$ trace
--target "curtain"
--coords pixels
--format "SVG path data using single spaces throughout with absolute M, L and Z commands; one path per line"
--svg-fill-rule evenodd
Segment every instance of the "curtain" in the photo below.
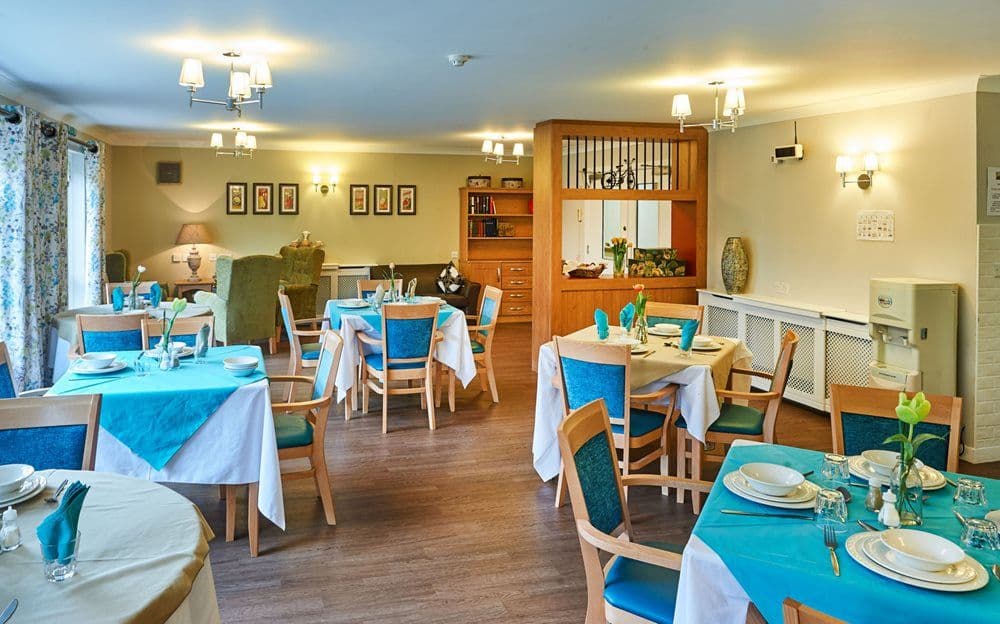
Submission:
M 85 242 L 87 263 L 85 269 L 87 305 L 97 305 L 103 303 L 103 293 L 102 288 L 105 271 L 105 250 L 104 243 L 105 221 L 105 182 L 107 162 L 107 148 L 105 144 L 97 142 L 98 149 L 96 153 L 85 151 L 85 225 L 86 229 Z
M 17 107 L 23 118 L 19 124 L 0 123 L 0 205 L 3 223 L 0 232 L 0 269 L 3 273 L 0 292 L 0 338 L 6 341 L 11 357 L 15 387 L 32 390 L 49 382 L 47 364 L 53 316 L 67 305 L 66 195 L 67 187 L 66 126 L 44 121 L 34 110 Z

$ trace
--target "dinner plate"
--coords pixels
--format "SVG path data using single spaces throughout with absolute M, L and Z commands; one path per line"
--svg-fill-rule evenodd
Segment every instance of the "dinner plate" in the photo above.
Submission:
M 641 344 L 639 340 L 636 339 L 629 336 L 617 335 L 609 337 L 608 344 L 627 345 L 631 347 Z
M 751 493 L 741 489 L 736 485 L 736 481 L 739 476 L 738 472 L 734 471 L 727 474 L 723 477 L 723 482 L 725 486 L 729 491 L 738 496 L 747 500 L 766 506 L 784 509 L 807 509 L 812 510 L 814 506 L 814 500 L 809 500 L 802 502 L 791 503 L 768 500 L 755 493 Z
M 976 578 L 976 571 L 974 566 L 968 564 L 969 556 L 957 564 L 935 572 L 918 569 L 904 564 L 888 546 L 880 539 L 872 539 L 861 542 L 860 547 L 863 553 L 876 563 L 892 571 L 912 578 L 929 582 L 945 584 L 958 584 L 970 582 Z
M 805 481 L 794 489 L 790 494 L 784 497 L 770 495 L 760 492 L 753 488 L 744 476 L 737 471 L 734 471 L 733 485 L 745 493 L 754 497 L 773 502 L 786 503 L 800 503 L 814 500 L 817 493 L 821 488 L 817 485 L 809 481 Z
M 875 471 L 863 457 L 857 455 L 848 458 L 849 471 L 853 475 L 867 482 L 873 477 L 884 483 L 886 480 L 885 476 Z M 945 477 L 941 472 L 931 467 L 925 465 L 919 470 L 923 484 L 923 490 L 930 491 L 941 489 L 946 485 Z
M 117 360 L 110 365 L 102 369 L 87 369 L 75 364 L 70 367 L 70 372 L 81 375 L 102 375 L 117 372 L 127 367 L 127 363 Z
M 46 487 L 47 481 L 45 477 L 37 473 L 24 482 L 19 490 L 4 499 L 0 499 L 0 506 L 4 507 L 22 502 L 34 497 Z
M 709 345 L 701 346 L 692 345 L 691 350 L 695 351 L 706 352 L 712 352 L 716 351 L 721 350 L 723 345 L 717 342 L 713 342 L 713 343 Z
M 650 347 L 646 344 L 639 343 L 631 347 L 631 353 L 634 355 L 638 354 L 642 354 L 648 352 Z
M 648 334 L 657 336 L 666 337 L 677 337 L 681 335 L 681 330 L 669 330 L 663 331 L 659 330 L 654 327 L 651 327 L 647 329 Z
M 336 306 L 342 308 L 355 309 L 368 307 L 368 304 L 364 301 L 356 299 L 350 299 L 337 302 Z
M 186 346 L 180 350 L 178 356 L 182 358 L 188 357 L 194 355 L 194 348 Z M 144 356 L 152 358 L 159 359 L 161 355 L 161 351 L 157 349 L 149 349 L 144 352 Z
M 848 537 L 845 543 L 845 548 L 850 556 L 859 564 L 876 574 L 907 585 L 933 590 L 947 592 L 966 592 L 980 589 L 988 583 L 989 577 L 985 568 L 971 557 L 965 561 L 975 570 L 975 579 L 962 583 L 950 583 L 930 582 L 899 573 L 881 565 L 865 554 L 863 547 L 870 541 L 881 541 L 880 533 L 868 532 L 861 532 Z
M 441 298 L 432 296 L 418 296 L 414 298 L 419 302 L 426 303 L 432 302 L 442 304 L 446 304 L 445 300 Z

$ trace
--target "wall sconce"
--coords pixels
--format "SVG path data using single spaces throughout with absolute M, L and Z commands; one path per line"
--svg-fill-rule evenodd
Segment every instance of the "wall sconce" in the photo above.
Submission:
M 321 192 L 324 196 L 333 190 L 334 192 L 338 181 L 338 177 L 336 173 L 332 171 L 329 174 L 328 180 L 325 184 L 322 180 L 322 177 L 318 170 L 313 170 L 312 182 L 314 187 L 314 191 Z
M 855 184 L 862 190 L 870 188 L 874 172 L 879 170 L 879 163 L 877 154 L 873 152 L 869 152 L 864 155 L 863 160 L 863 173 L 859 173 L 855 180 L 847 180 L 846 174 L 854 170 L 853 158 L 848 155 L 838 155 L 836 159 L 836 171 L 840 176 L 842 183 L 844 189 L 848 183 Z

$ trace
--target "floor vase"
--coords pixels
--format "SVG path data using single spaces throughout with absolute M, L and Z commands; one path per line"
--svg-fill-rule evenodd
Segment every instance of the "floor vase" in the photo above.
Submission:
M 736 294 L 741 293 L 746 285 L 749 267 L 748 258 L 741 237 L 729 237 L 726 241 L 722 252 L 721 267 L 724 286 L 728 294 Z

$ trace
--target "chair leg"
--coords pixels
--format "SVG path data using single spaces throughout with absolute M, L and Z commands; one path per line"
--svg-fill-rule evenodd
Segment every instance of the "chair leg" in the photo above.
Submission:
M 448 392 L 449 409 L 452 414 L 455 410 L 455 406 L 456 378 L 454 369 L 449 369 L 448 374 L 449 391 Z
M 564 468 L 561 464 L 557 482 L 557 489 L 554 507 L 557 508 L 561 507 L 565 501 L 565 495 L 568 491 L 568 487 L 564 475 Z
M 498 403 L 499 401 L 492 361 L 492 358 L 487 359 L 485 364 L 489 387 L 492 395 L 492 399 L 494 403 Z
M 225 500 L 226 496 L 226 485 L 220 485 L 219 488 L 219 500 Z
M 434 402 L 434 396 L 429 396 L 427 392 L 420 392 L 420 404 L 421 410 L 427 409 L 428 399 L 433 406 Z M 408 387 L 411 387 L 411 385 L 408 381 Z M 433 373 L 430 374 L 433 375 Z
M 702 443 L 692 437 L 691 442 L 692 451 L 691 468 L 692 480 L 701 480 L 703 447 Z M 693 513 L 696 515 L 700 514 L 701 508 L 701 500 L 702 496 L 700 492 L 692 491 L 692 497 Z
M 670 466 L 670 458 L 668 454 L 664 452 L 659 461 L 660 467 L 660 474 L 663 476 L 669 476 Z M 661 495 L 665 496 L 669 496 L 669 487 L 663 486 L 661 489 Z
M 368 414 L 369 409 L 370 393 L 371 391 L 367 383 L 367 379 L 366 378 L 363 382 L 362 391 L 362 413 L 366 415 Z
M 325 460 L 325 455 L 321 450 L 319 453 L 315 453 L 311 460 L 312 465 L 314 472 L 314 478 L 315 484 L 322 502 L 326 519 L 328 525 L 335 525 L 336 523 L 334 504 L 332 494 L 332 488 Z
M 676 438 L 676 449 L 677 457 L 676 461 L 677 475 L 680 478 L 687 478 L 686 459 L 686 442 L 687 438 L 685 429 L 678 428 Z M 677 488 L 676 499 L 677 503 L 684 503 L 685 493 L 684 488 Z
M 486 376 L 485 365 L 482 361 L 476 363 L 477 373 L 480 379 L 481 391 L 486 392 L 488 389 L 488 380 Z
M 382 404 L 382 433 L 387 435 L 388 403 L 389 393 L 388 384 L 388 380 L 386 380 L 383 385 Z M 366 391 L 367 393 L 367 386 Z
M 344 413 L 345 421 L 350 421 L 352 416 L 353 407 L 354 401 L 354 388 L 353 388 L 347 392 L 344 401 L 345 406 Z
M 236 486 L 230 485 L 224 485 L 219 488 L 224 491 L 226 504 L 226 511 L 225 542 L 232 542 L 235 538 L 236 506 Z
M 248 531 L 251 557 L 257 557 L 259 553 L 259 517 L 258 506 L 259 484 L 255 482 L 248 485 Z
M 439 363 L 435 365 L 435 374 L 437 382 L 435 385 L 435 407 L 440 409 L 442 401 L 442 395 L 443 383 L 441 379 L 445 374 L 445 367 Z
M 434 383 L 433 374 L 429 372 L 425 379 L 425 390 L 422 396 L 426 395 L 429 426 L 431 430 L 436 430 L 435 411 L 433 400 Z
M 269 355 L 273 355 L 277 353 L 277 340 L 272 336 L 268 339 L 268 343 Z

